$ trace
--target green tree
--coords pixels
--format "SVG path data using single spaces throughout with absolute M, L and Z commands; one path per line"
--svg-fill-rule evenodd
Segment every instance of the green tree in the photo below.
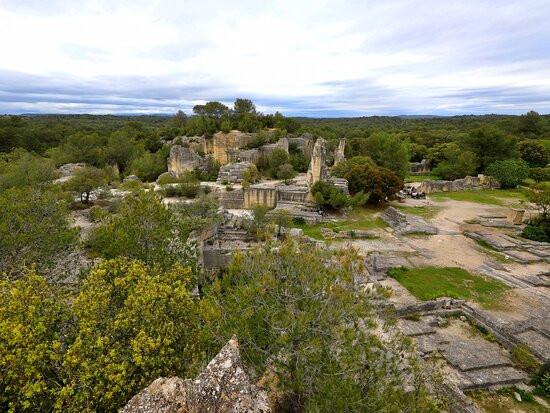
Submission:
M 6 162 L 3 166 L 0 159 L 0 192 L 8 188 L 14 187 L 33 186 L 49 182 L 57 177 L 53 162 L 50 160 L 30 153 L 23 149 L 19 148 L 10 153 L 6 158 Z
M 67 181 L 64 185 L 67 190 L 72 191 L 80 195 L 81 202 L 85 203 L 89 202 L 90 193 L 94 190 L 105 184 L 107 179 L 107 176 L 104 170 L 93 167 L 84 167 L 76 169 L 72 178 Z
M 253 208 L 252 213 L 252 219 L 249 231 L 256 239 L 265 239 L 266 224 L 268 223 L 267 214 L 271 208 L 267 206 L 258 204 Z
M 65 347 L 70 338 L 70 316 L 67 301 L 58 288 L 48 284 L 44 278 L 36 273 L 34 269 L 26 269 L 20 279 L 10 281 L 5 275 L 0 277 L 0 368 L 1 372 L 0 389 L 0 410 L 6 412 L 44 412 L 53 411 L 59 389 L 63 386 L 64 378 L 61 365 Z
M 68 137 L 66 141 L 58 147 L 49 150 L 48 153 L 57 165 L 61 165 L 67 163 L 75 163 L 82 162 L 96 166 L 103 166 L 105 162 L 104 155 L 104 147 L 106 143 L 106 138 L 101 136 L 96 133 L 87 133 L 79 132 Z
M 139 153 L 144 153 L 143 145 L 139 144 L 129 132 L 125 130 L 120 130 L 115 132 L 114 132 L 109 136 L 107 144 L 104 150 L 104 158 L 107 163 L 116 163 L 118 166 L 121 172 L 126 170 L 132 158 L 136 157 Z
M 287 163 L 280 165 L 277 170 L 276 175 L 278 179 L 283 179 L 287 185 L 290 181 L 290 180 L 296 176 L 296 172 L 293 167 L 290 163 Z
M 225 133 L 229 133 L 232 129 L 233 128 L 233 124 L 231 120 L 229 119 L 225 119 L 221 122 L 220 129 L 221 131 Z
M 535 140 L 526 140 L 518 143 L 518 149 L 521 155 L 521 157 L 531 168 L 538 167 L 545 167 L 548 163 L 550 158 L 548 152 L 540 142 Z
M 317 205 L 320 209 L 331 209 L 338 210 L 348 205 L 349 201 L 349 197 L 338 189 L 333 183 L 326 181 L 318 181 L 310 188 L 310 192 L 314 198 Z
M 397 135 L 384 132 L 375 132 L 368 137 L 365 141 L 367 153 L 377 165 L 391 170 L 400 177 L 404 178 L 408 172 L 409 166 L 409 157 L 406 145 Z
M 253 163 L 248 169 L 244 171 L 243 176 L 243 183 L 252 184 L 259 182 L 260 178 L 260 174 L 257 168 Z
M 256 132 L 261 128 L 261 124 L 260 123 L 256 117 L 248 113 L 245 113 L 241 118 L 241 119 L 238 124 L 238 129 L 243 132 Z
M 185 127 L 187 120 L 187 116 L 183 111 L 179 110 L 178 110 L 173 119 L 173 123 L 175 127 L 183 129 Z
M 525 114 L 520 116 L 518 124 L 518 132 L 529 137 L 536 137 L 540 135 L 544 132 L 544 121 L 538 113 L 534 111 L 530 111 Z
M 218 120 L 229 115 L 229 108 L 225 105 L 220 102 L 215 101 L 211 101 L 203 105 L 195 105 L 193 108 L 193 112 L 197 115 L 201 117 L 210 117 Z
M 149 182 L 153 181 L 161 174 L 167 170 L 166 155 L 165 157 L 162 150 L 156 153 L 145 152 L 142 156 L 133 159 L 130 165 L 129 169 L 132 174 L 134 174 L 144 181 Z
M 286 164 L 289 162 L 289 154 L 284 150 L 280 148 L 275 148 L 272 152 L 268 159 L 268 164 L 269 168 L 276 172 L 276 171 L 281 165 Z
M 70 226 L 69 213 L 66 203 L 53 191 L 26 187 L 24 188 L 11 188 L 0 194 L 0 273 L 5 271 L 15 274 L 22 268 L 36 263 L 39 268 L 44 271 L 52 266 L 57 258 L 67 253 L 78 240 L 78 229 Z
M 514 188 L 529 176 L 530 171 L 525 161 L 509 159 L 502 161 L 497 161 L 488 166 L 485 173 L 498 181 L 502 189 Z
M 462 150 L 456 144 L 446 144 L 447 146 L 442 154 L 443 157 L 432 171 L 433 174 L 440 177 L 445 180 L 453 180 L 463 178 L 467 176 L 471 176 L 475 174 L 477 166 L 477 160 L 475 155 L 471 152 Z
M 167 269 L 177 262 L 190 263 L 193 253 L 185 244 L 186 238 L 192 229 L 192 223 L 176 214 L 172 207 L 164 205 L 160 196 L 152 191 L 148 192 L 141 191 L 134 197 L 127 197 L 122 201 L 117 214 L 109 217 L 104 223 L 93 230 L 88 240 L 88 245 L 102 257 L 108 259 L 124 256 L 133 259 L 138 259 L 150 265 L 159 265 Z
M 484 171 L 486 167 L 495 161 L 518 157 L 515 149 L 516 143 L 514 137 L 505 133 L 496 127 L 488 126 L 483 126 L 474 130 L 463 138 L 463 143 L 466 149 L 474 153 L 478 159 L 479 165 L 477 171 L 480 172 Z
M 540 168 L 531 168 L 530 176 L 538 183 L 545 181 L 550 181 L 550 167 Z
M 279 393 L 278 408 L 282 411 L 298 412 L 309 411 L 438 411 L 437 404 L 429 397 L 425 381 L 417 368 L 417 360 L 411 355 L 410 341 L 399 336 L 383 341 L 373 333 L 378 323 L 373 319 L 372 304 L 379 294 L 356 289 L 353 280 L 353 254 L 329 254 L 338 261 L 327 264 L 325 253 L 314 246 L 288 241 L 276 247 L 269 245 L 256 249 L 245 255 L 237 253 L 224 276 L 205 292 L 202 310 L 210 340 L 218 345 L 212 347 L 212 354 L 233 334 L 238 333 L 242 358 L 255 376 L 260 378 L 267 370 L 274 379 L 275 392 Z
M 237 98 L 234 103 L 233 111 L 239 117 L 245 114 L 257 115 L 256 114 L 256 108 L 253 102 L 249 99 Z
M 286 210 L 282 209 L 277 209 L 271 218 L 273 223 L 277 226 L 277 237 L 281 237 L 283 227 L 285 228 L 290 226 L 292 221 L 292 216 L 290 212 Z
M 59 404 L 67 411 L 93 412 L 97 411 L 114 412 L 123 407 L 128 400 L 158 377 L 187 376 L 194 373 L 201 359 L 201 350 L 198 344 L 199 328 L 197 306 L 190 293 L 196 281 L 190 267 L 177 266 L 165 271 L 148 267 L 140 262 L 119 258 L 102 262 L 91 271 L 72 307 L 76 322 L 76 338 L 68 350 L 63 362 L 68 379 L 60 394 Z

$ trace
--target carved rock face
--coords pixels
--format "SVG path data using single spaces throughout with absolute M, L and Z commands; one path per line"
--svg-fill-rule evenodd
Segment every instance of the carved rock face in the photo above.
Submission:
M 198 168 L 204 164 L 204 159 L 193 151 L 191 148 L 178 145 L 174 145 L 170 150 L 170 154 L 168 160 L 168 171 L 173 173 L 177 176 L 187 171 L 192 171 Z
M 330 177 L 328 169 L 326 165 L 326 141 L 322 138 L 318 138 L 313 148 L 311 160 L 307 174 L 307 185 L 311 187 L 315 183 L 320 180 L 326 180 Z
M 152 384 L 130 400 L 121 413 L 191 413 L 226 412 L 267 413 L 271 412 L 268 402 L 267 394 L 251 384 L 241 362 L 237 339 L 234 335 L 232 338 L 212 360 L 196 380 L 183 380 L 177 377 L 156 379 Z
M 338 147 L 335 153 L 334 161 L 334 165 L 335 165 L 341 162 L 345 161 L 345 153 L 344 155 L 345 149 L 345 145 L 346 143 L 344 139 L 340 139 Z

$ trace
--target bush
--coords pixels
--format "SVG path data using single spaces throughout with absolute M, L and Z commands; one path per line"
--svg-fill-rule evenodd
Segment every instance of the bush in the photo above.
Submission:
M 302 226 L 305 225 L 306 222 L 304 218 L 299 216 L 296 216 L 292 218 L 292 222 L 296 225 Z
M 140 157 L 133 160 L 130 164 L 129 168 L 132 174 L 137 176 L 144 181 L 153 181 L 161 174 L 167 170 L 166 159 L 160 152 L 154 154 L 147 152 Z
M 513 362 L 520 368 L 530 373 L 534 373 L 537 372 L 540 366 L 532 354 L 527 346 L 520 344 L 513 348 L 511 355 Z
M 550 238 L 543 227 L 539 226 L 531 225 L 527 225 L 524 229 L 522 233 L 522 237 L 532 240 L 542 242 L 550 242 Z
M 497 180 L 503 189 L 509 189 L 514 188 L 525 179 L 529 177 L 530 170 L 526 162 L 522 160 L 517 160 L 510 159 L 502 161 L 497 161 L 489 165 L 485 171 L 486 175 L 490 176 Z
M 164 196 L 169 197 L 178 197 L 195 198 L 199 193 L 200 189 L 200 185 L 197 183 L 182 183 L 177 185 L 170 185 L 163 188 Z
M 538 183 L 545 181 L 550 181 L 550 167 L 540 168 L 541 167 L 537 167 L 535 168 L 531 168 L 531 172 L 530 176 Z
M 321 209 L 332 209 L 337 210 L 348 205 L 349 201 L 349 197 L 344 194 L 331 183 L 326 181 L 318 181 L 312 186 L 310 191 L 313 196 L 314 197 L 318 207 Z
M 99 206 L 95 205 L 90 208 L 88 212 L 90 221 L 95 223 L 100 221 L 104 219 L 108 214 L 108 213 Z

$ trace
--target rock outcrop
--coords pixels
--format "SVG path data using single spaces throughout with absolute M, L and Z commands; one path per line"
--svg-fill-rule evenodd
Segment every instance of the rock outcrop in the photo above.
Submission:
M 217 181 L 220 182 L 225 181 L 229 183 L 241 183 L 243 180 L 244 173 L 253 165 L 248 162 L 238 162 L 224 165 L 220 168 L 218 175 Z
M 330 177 L 328 169 L 326 165 L 326 141 L 322 138 L 318 138 L 314 145 L 310 164 L 307 173 L 306 183 L 310 187 L 318 181 L 321 180 L 326 180 Z
M 340 139 L 338 147 L 335 153 L 334 160 L 334 165 L 336 165 L 341 162 L 345 161 L 345 153 L 344 155 L 345 149 L 345 145 L 346 143 L 344 139 Z
M 380 217 L 392 227 L 397 235 L 418 234 L 426 234 L 430 235 L 437 234 L 437 228 L 428 223 L 423 219 L 415 215 L 405 214 L 390 206 L 384 212 Z
M 437 192 L 458 191 L 463 190 L 497 188 L 499 187 L 498 183 L 489 177 L 481 174 L 476 177 L 468 176 L 464 178 L 452 181 L 436 180 L 427 180 L 423 181 L 418 190 L 427 194 Z
M 203 166 L 205 162 L 204 158 L 199 155 L 191 148 L 179 145 L 175 145 L 171 148 L 169 157 L 167 161 L 168 172 L 172 172 L 178 176 L 187 171 L 192 171 Z
M 267 394 L 249 381 L 248 375 L 244 371 L 240 357 L 237 338 L 234 336 L 211 361 L 203 372 L 194 380 L 183 380 L 177 377 L 157 379 L 148 387 L 132 398 L 122 410 L 122 413 L 220 413 L 230 412 L 255 413 L 266 413 L 271 412 L 268 402 Z

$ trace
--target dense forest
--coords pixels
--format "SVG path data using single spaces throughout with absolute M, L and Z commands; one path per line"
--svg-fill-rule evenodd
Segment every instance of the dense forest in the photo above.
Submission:
M 333 251 L 281 238 L 280 227 L 288 217 L 275 217 L 280 230 L 269 233 L 265 211 L 256 210 L 249 228 L 257 239 L 266 241 L 249 253 L 237 253 L 227 269 L 208 281 L 198 266 L 195 247 L 187 242 L 189 234 L 219 221 L 218 206 L 199 181 L 216 180 L 219 165 L 212 161 L 207 170 L 189 174 L 178 181 L 179 194 L 195 202 L 168 204 L 162 200 L 177 191 L 169 186 L 156 193 L 154 181 L 165 172 L 171 146 L 184 136 L 210 136 L 235 129 L 256 134 L 253 148 L 284 136 L 310 136 L 327 139 L 330 157 L 341 139 L 346 139 L 346 161 L 333 166 L 332 173 L 349 181 L 350 197 L 337 192 L 327 183 L 318 183 L 312 193 L 320 209 L 354 208 L 367 203 L 384 203 L 403 187 L 411 162 L 429 160 L 434 178 L 455 179 L 486 172 L 505 188 L 523 184 L 533 187 L 541 205 L 549 205 L 550 116 L 529 112 L 521 116 L 389 117 L 336 118 L 332 119 L 295 118 L 259 113 L 251 100 L 237 99 L 231 109 L 218 101 L 195 106 L 191 115 L 180 111 L 174 116 L 25 115 L 0 117 L 0 357 L 0 410 L 12 412 L 87 411 L 116 411 L 156 377 L 194 377 L 232 335 L 238 333 L 245 362 L 254 379 L 271 378 L 279 396 L 279 411 L 439 411 L 446 408 L 446 399 L 439 393 L 438 377 L 426 371 L 410 353 L 410 341 L 398 335 L 382 342 L 372 331 L 396 321 L 377 312 L 376 304 L 390 293 L 383 287 L 357 293 L 353 288 L 354 269 L 362 264 L 354 251 Z M 264 164 L 248 172 L 247 181 L 256 182 L 259 178 L 288 180 L 307 169 L 309 161 L 292 146 L 287 153 L 274 152 Z M 550 237 L 549 211 L 544 211 L 539 221 L 531 224 L 532 239 Z M 71 163 L 87 164 L 68 180 L 58 183 L 58 167 Z M 73 224 L 84 211 L 93 225 L 86 229 Z M 122 189 L 124 197 L 107 195 Z M 125 181 L 132 174 L 138 179 Z

